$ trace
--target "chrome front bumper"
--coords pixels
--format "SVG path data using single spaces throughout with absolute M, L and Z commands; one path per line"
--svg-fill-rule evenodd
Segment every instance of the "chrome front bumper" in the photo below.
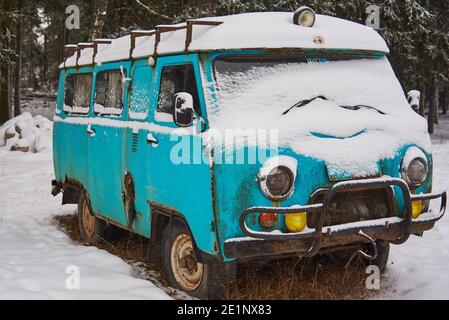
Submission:
M 412 194 L 406 182 L 401 179 L 386 177 L 381 178 L 340 182 L 331 187 L 324 198 L 322 203 L 312 205 L 277 208 L 273 207 L 253 207 L 245 210 L 240 219 L 240 227 L 246 237 L 235 238 L 225 241 L 224 253 L 227 258 L 248 258 L 289 254 L 293 253 L 304 256 L 313 256 L 326 248 L 346 245 L 365 241 L 360 235 L 361 231 L 374 239 L 379 239 L 398 244 L 405 243 L 412 234 L 420 234 L 425 231 L 433 228 L 434 224 L 444 216 L 446 210 L 447 198 L 446 192 L 438 194 Z M 404 212 L 403 217 L 394 217 L 350 223 L 325 227 L 324 223 L 328 208 L 334 195 L 340 192 L 356 190 L 368 190 L 396 186 L 402 190 L 404 201 Z M 302 212 L 318 214 L 317 224 L 314 229 L 307 229 L 297 233 L 278 233 L 262 232 L 251 230 L 246 224 L 246 218 L 251 214 L 255 214 L 261 212 L 274 213 L 281 215 Z M 441 205 L 438 214 L 431 211 L 423 213 L 416 219 L 412 219 L 412 201 L 427 200 L 433 200 L 441 198 Z

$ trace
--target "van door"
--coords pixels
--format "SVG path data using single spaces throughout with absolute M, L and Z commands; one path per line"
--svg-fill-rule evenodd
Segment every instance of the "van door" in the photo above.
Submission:
M 150 105 L 153 68 L 149 65 L 147 60 L 140 60 L 133 63 L 132 72 L 132 81 L 128 91 L 128 127 L 125 134 L 126 146 L 124 149 L 125 165 L 125 172 L 123 184 L 123 191 L 125 211 L 128 227 L 140 234 L 149 236 L 149 207 L 147 202 L 148 196 L 148 182 L 146 161 L 147 153 L 147 130 L 144 129 L 148 123 L 148 118 Z
M 64 94 L 61 98 L 62 110 L 59 114 L 66 122 L 61 123 L 55 122 L 54 137 L 58 139 L 59 143 L 55 140 L 55 155 L 58 154 L 59 158 L 59 172 L 57 172 L 59 179 L 63 180 L 66 178 L 83 185 L 87 186 L 89 173 L 88 168 L 88 147 L 89 139 L 86 133 L 87 122 L 91 103 L 92 89 L 92 68 L 85 67 L 78 70 L 70 69 L 65 73 L 64 86 Z
M 149 179 L 148 192 L 148 199 L 151 205 L 162 205 L 175 211 L 185 217 L 198 247 L 205 252 L 216 254 L 214 250 L 216 239 L 214 228 L 214 217 L 212 199 L 211 174 L 207 154 L 203 157 L 202 139 L 201 135 L 193 135 L 193 128 L 180 128 L 173 122 L 174 106 L 174 94 L 181 92 L 188 92 L 193 96 L 195 112 L 205 118 L 206 113 L 205 104 L 201 81 L 198 58 L 197 54 L 189 54 L 180 56 L 158 57 L 154 79 L 151 113 L 155 125 L 149 128 L 146 166 Z
M 89 155 L 90 185 L 89 194 L 92 208 L 95 213 L 123 225 L 127 225 L 122 198 L 122 143 L 126 124 L 125 109 L 126 90 L 122 72 L 128 70 L 129 64 L 114 63 L 96 68 L 93 116 L 87 129 L 89 136 Z

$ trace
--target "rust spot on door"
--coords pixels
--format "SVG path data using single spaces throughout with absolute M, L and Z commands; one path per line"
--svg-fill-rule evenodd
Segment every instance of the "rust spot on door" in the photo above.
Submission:
M 130 172 L 126 172 L 125 175 L 124 182 L 124 186 L 123 199 L 125 211 L 127 216 L 128 228 L 131 229 L 135 220 L 136 220 L 137 214 L 135 207 L 135 188 L 132 176 Z

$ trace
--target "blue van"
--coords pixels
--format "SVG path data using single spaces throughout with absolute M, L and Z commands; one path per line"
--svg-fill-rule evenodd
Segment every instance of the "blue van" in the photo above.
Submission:
M 387 59 L 388 49 L 383 39 L 371 28 L 333 17 L 317 15 L 309 8 L 303 7 L 294 12 L 253 13 L 193 20 L 175 25 L 162 25 L 153 30 L 139 30 L 115 40 L 102 39 L 66 47 L 66 57 L 61 65 L 56 114 L 54 118 L 54 169 L 53 194 L 63 193 L 62 204 L 78 204 L 79 229 L 84 240 L 91 244 L 110 235 L 118 227 L 149 238 L 149 260 L 161 263 L 170 285 L 198 297 L 217 297 L 225 292 L 233 278 L 237 263 L 294 255 L 308 257 L 331 251 L 354 252 L 382 269 L 387 265 L 390 244 L 402 244 L 412 235 L 420 236 L 445 215 L 446 193 L 432 193 L 432 167 L 431 144 L 425 120 L 409 108 L 403 91 Z M 441 200 L 439 211 L 430 209 L 430 200 Z

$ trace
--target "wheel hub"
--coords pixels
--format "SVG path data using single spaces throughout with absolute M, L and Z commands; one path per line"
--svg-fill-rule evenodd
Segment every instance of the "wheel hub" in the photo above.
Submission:
M 195 257 L 193 249 L 193 244 L 190 236 L 186 234 L 182 234 L 177 236 L 173 243 L 171 253 L 171 263 L 174 276 L 179 285 L 185 290 L 192 291 L 199 287 L 200 284 L 203 277 L 204 269 L 204 264 L 198 263 Z

